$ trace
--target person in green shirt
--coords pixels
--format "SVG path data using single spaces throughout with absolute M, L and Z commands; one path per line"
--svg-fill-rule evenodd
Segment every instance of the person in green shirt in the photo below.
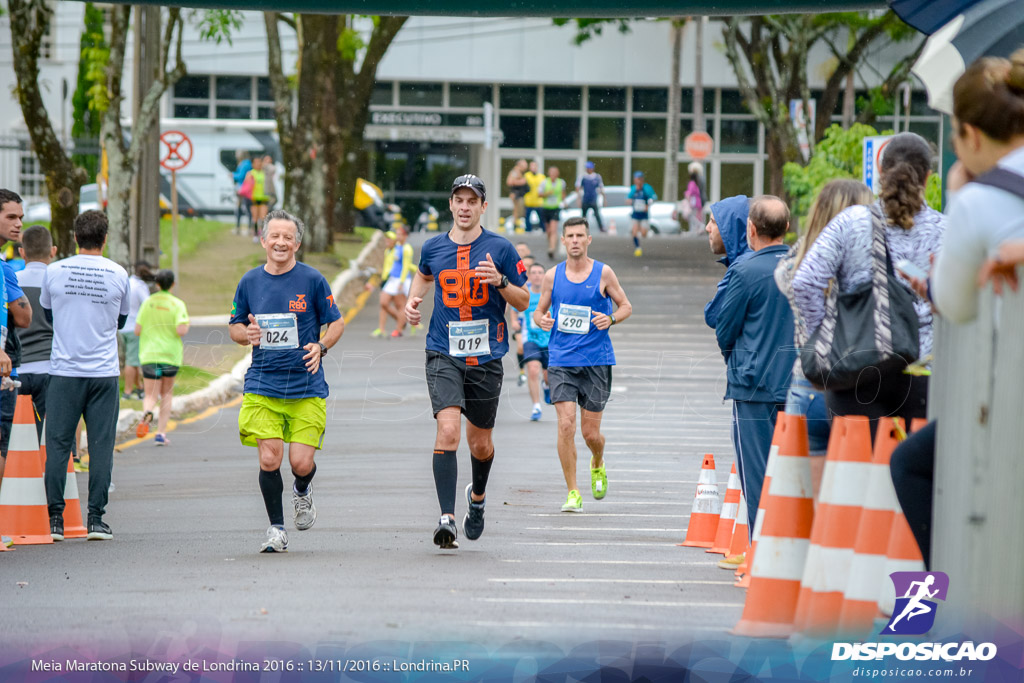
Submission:
M 541 183 L 538 192 L 542 199 L 541 219 L 548 238 L 548 258 L 554 258 L 555 250 L 558 239 L 560 211 L 565 197 L 566 183 L 560 176 L 559 167 L 551 166 L 548 171 L 547 177 Z
M 253 242 L 258 244 L 263 222 L 268 212 L 269 202 L 268 191 L 274 192 L 273 188 L 267 188 L 267 176 L 264 170 L 264 158 L 257 157 L 252 160 L 252 169 L 247 173 L 253 178 L 253 186 L 251 200 L 251 211 L 253 223 Z
M 154 278 L 160 290 L 149 297 L 140 307 L 136 320 L 135 333 L 139 338 L 139 354 L 145 386 L 144 415 L 135 433 L 140 438 L 148 433 L 158 398 L 160 403 L 158 430 L 154 440 L 157 446 L 170 444 L 166 434 L 167 424 L 172 410 L 173 388 L 179 368 L 183 363 L 183 346 L 182 337 L 189 331 L 189 317 L 184 302 L 170 293 L 175 281 L 173 271 L 160 269 Z

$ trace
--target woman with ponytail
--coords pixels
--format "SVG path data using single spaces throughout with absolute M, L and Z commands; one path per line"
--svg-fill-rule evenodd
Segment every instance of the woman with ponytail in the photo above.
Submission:
M 956 324 L 967 324 L 977 317 L 979 281 L 995 275 L 1016 279 L 1013 268 L 1024 259 L 1024 197 L 986 183 L 985 176 L 994 170 L 1019 176 L 1018 183 L 1024 187 L 1024 48 L 1008 58 L 985 57 L 972 64 L 954 85 L 953 145 L 959 160 L 951 169 L 947 181 L 949 229 L 928 281 L 915 282 L 917 292 L 932 298 L 939 315 Z M 926 563 L 930 567 L 933 486 L 937 425 L 934 421 L 910 436 L 892 454 L 891 471 L 896 493 Z
M 931 257 L 939 249 L 946 223 L 944 215 L 928 207 L 924 199 L 925 186 L 932 167 L 933 154 L 930 145 L 915 133 L 902 133 L 889 140 L 880 163 L 880 197 L 875 206 L 880 208 L 885 220 L 885 237 L 892 265 L 906 259 L 926 272 L 930 266 Z M 811 336 L 824 318 L 826 291 L 831 284 L 844 294 L 872 280 L 872 243 L 873 227 L 871 206 L 851 206 L 831 220 L 805 254 L 792 280 L 794 300 Z M 856 387 L 837 391 L 825 386 L 827 407 L 832 415 L 865 415 L 871 419 L 873 437 L 879 418 L 898 415 L 906 419 L 926 416 L 927 379 L 897 371 L 882 375 L 866 371 Z M 931 306 L 922 298 L 914 303 L 919 323 L 920 359 L 931 353 L 933 335 Z M 900 279 L 909 289 L 910 283 L 900 275 Z

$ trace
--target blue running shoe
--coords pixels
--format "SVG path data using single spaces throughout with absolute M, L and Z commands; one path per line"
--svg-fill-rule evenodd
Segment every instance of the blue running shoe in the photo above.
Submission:
M 530 419 L 532 421 L 539 421 L 542 416 L 542 411 L 539 406 L 535 406 L 531 414 Z

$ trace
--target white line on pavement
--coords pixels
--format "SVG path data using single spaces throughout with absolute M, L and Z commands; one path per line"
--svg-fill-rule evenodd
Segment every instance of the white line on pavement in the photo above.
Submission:
M 501 583 L 599 583 L 624 584 L 685 585 L 734 585 L 735 581 L 697 580 L 645 579 L 614 579 L 570 577 L 559 577 L 557 578 L 489 578 L 488 582 Z
M 515 604 L 554 604 L 577 605 L 597 605 L 604 606 L 609 605 L 647 607 L 666 607 L 670 608 L 693 607 L 740 608 L 744 606 L 744 602 L 711 602 L 689 601 L 654 601 L 632 600 L 580 599 L 556 598 L 511 598 L 475 597 L 471 599 L 480 602 Z

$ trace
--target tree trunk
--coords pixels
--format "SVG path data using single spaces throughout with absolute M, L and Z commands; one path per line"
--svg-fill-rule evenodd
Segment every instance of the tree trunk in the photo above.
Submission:
M 42 37 L 51 25 L 52 11 L 47 3 L 40 0 L 9 0 L 13 56 L 17 82 L 17 96 L 39 164 L 44 171 L 51 212 L 51 230 L 60 258 L 75 254 L 73 222 L 78 212 L 80 188 L 87 180 L 86 171 L 75 166 L 68 157 L 54 130 L 44 105 L 39 87 L 38 59 Z

